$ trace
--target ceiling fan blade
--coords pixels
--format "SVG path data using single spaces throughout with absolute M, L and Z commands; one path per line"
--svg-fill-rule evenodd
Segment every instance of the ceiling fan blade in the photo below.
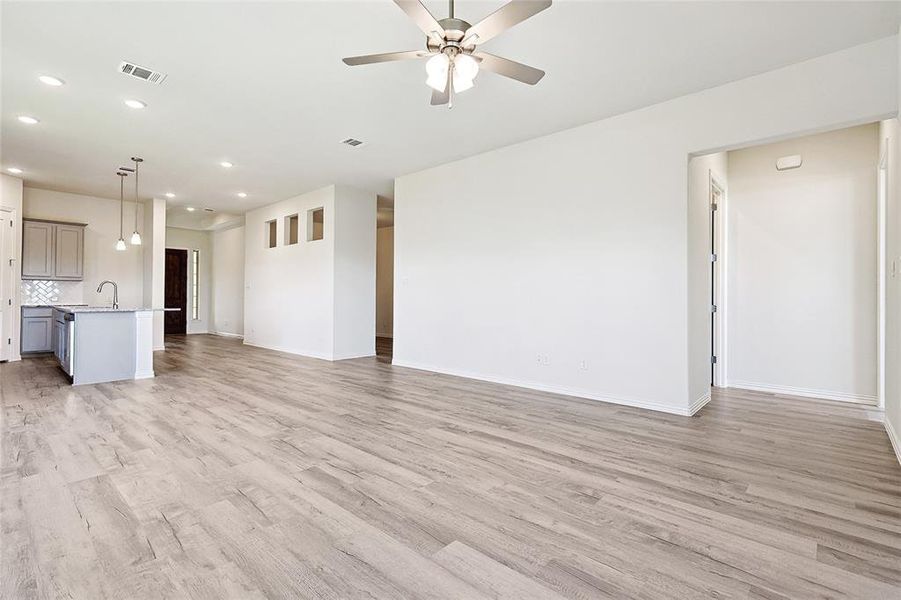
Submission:
M 445 30 L 423 4 L 418 0 L 394 0 L 397 5 L 406 13 L 427 36 L 442 38 L 445 36 Z
M 403 52 L 396 52 L 350 57 L 343 58 L 343 62 L 348 65 L 352 66 L 369 64 L 396 61 L 426 57 L 430 54 L 425 51 L 407 51 Z
M 463 45 L 478 44 L 486 42 L 499 34 L 551 6 L 553 0 L 511 0 L 510 2 L 467 30 L 462 41 Z
M 445 105 L 449 103 L 449 86 L 443 93 L 433 89 L 431 99 L 431 105 L 436 106 L 441 105 Z
M 472 54 L 475 58 L 480 59 L 480 68 L 531 85 L 535 85 L 544 77 L 545 71 L 504 58 L 480 51 Z

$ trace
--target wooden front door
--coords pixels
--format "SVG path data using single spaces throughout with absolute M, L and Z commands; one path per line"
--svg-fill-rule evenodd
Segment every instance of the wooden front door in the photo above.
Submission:
M 164 328 L 165 334 L 185 334 L 187 321 L 187 286 L 188 250 L 166 248 L 165 277 L 165 308 L 178 308 L 178 311 L 166 311 L 164 321 Z

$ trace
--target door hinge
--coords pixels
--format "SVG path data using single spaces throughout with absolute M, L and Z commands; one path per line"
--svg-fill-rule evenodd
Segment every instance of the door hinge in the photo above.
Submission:
M 712 357 L 711 355 L 711 362 L 712 364 L 716 364 L 717 362 L 717 358 L 714 354 Z
M 711 262 L 716 262 L 718 258 L 718 257 L 716 253 L 712 253 L 711 256 Z
M 711 206 L 711 211 L 716 211 L 718 208 L 718 204 L 716 203 L 712 203 Z
M 716 313 L 717 311 L 717 305 L 713 304 L 711 306 L 711 313 Z

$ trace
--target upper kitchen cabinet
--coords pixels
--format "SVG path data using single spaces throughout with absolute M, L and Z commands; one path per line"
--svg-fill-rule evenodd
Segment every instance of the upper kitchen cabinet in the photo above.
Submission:
M 23 219 L 22 279 L 72 280 L 83 280 L 84 245 L 84 224 L 55 222 L 43 220 L 35 220 Z
M 54 271 L 55 279 L 78 280 L 83 280 L 84 225 L 57 224 L 55 236 L 55 262 Z

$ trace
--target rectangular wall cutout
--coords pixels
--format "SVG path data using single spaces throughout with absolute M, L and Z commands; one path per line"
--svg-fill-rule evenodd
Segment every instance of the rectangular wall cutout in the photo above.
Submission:
M 277 220 L 266 221 L 265 225 L 267 234 L 266 241 L 266 248 L 275 248 L 277 245 Z
M 307 240 L 309 241 L 322 240 L 324 236 L 324 209 L 320 207 L 309 211 L 307 215 Z
M 284 241 L 285 245 L 290 245 L 297 244 L 299 240 L 299 235 L 298 231 L 299 227 L 299 215 L 296 214 L 285 217 L 284 230 L 285 239 Z

